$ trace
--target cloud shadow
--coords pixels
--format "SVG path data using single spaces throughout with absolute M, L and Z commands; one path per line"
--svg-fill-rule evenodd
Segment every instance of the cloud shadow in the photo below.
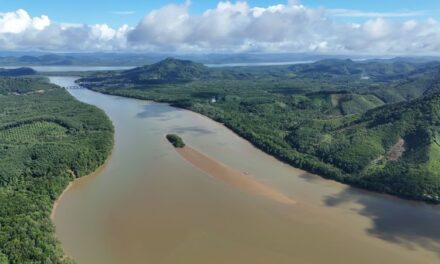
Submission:
M 144 106 L 142 111 L 136 114 L 136 118 L 143 119 L 152 118 L 157 119 L 161 121 L 167 121 L 172 119 L 176 117 L 172 116 L 171 113 L 175 113 L 177 114 L 182 111 L 182 110 L 175 108 L 169 106 L 165 104 L 148 104 Z
M 345 203 L 356 203 L 362 205 L 362 209 L 358 210 L 360 214 L 371 219 L 374 226 L 366 230 L 368 234 L 387 241 L 401 244 L 409 249 L 413 249 L 419 247 L 435 252 L 440 256 L 440 207 L 436 206 L 432 206 L 416 202 L 407 201 L 383 195 L 358 190 L 354 188 L 349 188 L 333 196 L 328 196 L 323 200 L 327 206 L 332 206 L 336 207 Z

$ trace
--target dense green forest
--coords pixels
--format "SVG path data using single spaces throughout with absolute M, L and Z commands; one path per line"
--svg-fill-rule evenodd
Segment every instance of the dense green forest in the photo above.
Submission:
M 176 148 L 181 148 L 185 147 L 185 143 L 183 142 L 182 138 L 175 134 L 167 134 L 166 137 L 169 142 Z
M 103 112 L 95 107 L 77 101 L 63 89 L 48 83 L 46 79 L 37 77 L 27 78 L 16 78 L 0 77 L 0 244 L 0 263 L 70 263 L 70 259 L 65 259 L 60 246 L 54 234 L 54 227 L 50 219 L 53 203 L 71 181 L 78 177 L 88 174 L 104 163 L 112 148 L 113 136 L 113 125 Z
M 79 80 L 82 85 L 99 92 L 169 103 L 198 112 L 223 123 L 261 149 L 292 165 L 326 177 L 356 186 L 403 197 L 436 203 L 440 203 L 440 122 L 440 62 L 415 62 L 402 59 L 386 60 L 372 60 L 357 62 L 350 60 L 325 60 L 314 63 L 285 66 L 241 67 L 210 68 L 200 64 L 173 59 L 167 59 L 161 62 L 127 71 L 101 73 Z

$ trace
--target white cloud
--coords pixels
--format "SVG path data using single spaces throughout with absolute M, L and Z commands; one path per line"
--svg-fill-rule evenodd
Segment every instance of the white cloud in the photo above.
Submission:
M 126 34 L 132 29 L 126 25 L 118 29 L 114 29 L 105 24 L 93 25 L 54 23 L 45 15 L 38 17 L 31 17 L 24 9 L 20 9 L 14 12 L 0 13 L 0 49 L 7 50 L 42 50 L 65 51 L 114 50 L 121 50 L 126 48 Z
M 42 15 L 44 16 L 34 18 L 32 21 L 32 25 L 35 29 L 40 30 L 42 30 L 50 25 L 51 23 L 50 18 L 49 20 L 48 16 Z
M 288 1 L 284 3 L 265 7 L 251 6 L 245 1 L 232 2 L 228 1 L 219 2 L 215 8 L 206 10 L 199 15 L 191 15 L 190 10 L 190 1 L 180 4 L 171 4 L 147 13 L 135 27 L 125 25 L 119 28 L 113 28 L 106 24 L 89 25 L 53 23 L 47 16 L 32 17 L 24 10 L 0 14 L 0 49 L 39 49 L 63 51 L 94 51 L 98 50 L 141 51 L 219 52 L 259 51 L 264 52 L 311 52 L 334 53 L 393 54 L 433 54 L 440 55 L 440 23 L 434 19 L 414 18 L 423 11 L 400 13 L 372 13 L 349 10 L 327 10 L 323 8 L 310 8 L 297 1 Z M 364 22 L 348 23 L 332 19 L 337 14 L 347 16 L 355 16 L 368 18 Z M 386 17 L 412 17 L 407 20 L 393 20 Z
M 149 46 L 152 45 L 161 45 L 165 46 L 174 45 L 177 43 L 184 44 L 188 36 L 193 29 L 193 27 L 188 10 L 189 4 L 187 3 L 181 5 L 176 5 L 174 4 L 168 5 L 158 10 L 154 10 L 149 13 L 140 21 L 138 25 L 129 35 L 129 41 Z
M 363 29 L 366 34 L 366 37 L 368 37 L 371 39 L 378 39 L 383 38 L 389 36 L 393 29 L 392 25 L 388 22 L 381 18 L 378 18 L 373 20 L 369 20 L 363 24 Z
M 114 38 L 116 34 L 116 31 L 107 25 L 105 24 L 96 24 L 97 25 L 93 25 L 91 28 L 92 37 L 99 40 L 108 41 Z
M 264 7 L 252 7 L 246 2 L 233 2 L 227 1 L 218 3 L 216 8 L 207 10 L 200 16 L 190 15 L 188 5 L 170 5 L 149 13 L 128 35 L 129 46 L 139 49 L 159 49 L 186 51 L 235 51 L 306 52 L 392 54 L 440 54 L 439 44 L 440 28 L 437 21 L 432 19 L 426 21 L 413 19 L 406 21 L 385 19 L 385 17 L 413 17 L 422 15 L 423 11 L 392 13 L 365 12 L 350 10 L 327 10 L 323 8 L 309 8 L 303 5 L 298 1 L 289 1 L 285 4 L 280 4 Z M 371 18 L 363 22 L 353 23 L 340 22 L 332 19 L 334 15 L 354 16 Z
M 389 12 L 367 12 L 358 10 L 346 9 L 329 9 L 328 12 L 330 15 L 340 17 L 355 17 L 378 18 L 387 18 L 410 17 L 417 17 L 426 16 L 429 12 L 423 10 L 421 11 L 417 11 Z
M 289 48 L 293 51 L 297 48 L 307 46 L 316 39 L 314 30 L 327 24 L 326 19 L 321 9 L 309 9 L 294 2 L 284 5 L 278 5 L 266 7 L 251 7 L 245 2 L 228 2 L 219 2 L 216 8 L 207 10 L 201 16 L 191 16 L 188 11 L 188 5 L 170 5 L 151 12 L 143 19 L 129 35 L 129 42 L 134 46 L 140 48 L 144 45 L 155 44 L 159 47 L 171 48 L 175 50 L 192 49 L 210 51 L 243 51 L 251 49 L 256 50 L 274 50 Z
M 50 25 L 50 21 L 48 17 L 43 15 L 43 16 L 34 18 L 30 17 L 28 13 L 24 9 L 19 9 L 18 11 L 0 14 L 0 33 L 20 33 L 24 31 L 29 28 L 32 28 L 38 30 L 42 30 Z

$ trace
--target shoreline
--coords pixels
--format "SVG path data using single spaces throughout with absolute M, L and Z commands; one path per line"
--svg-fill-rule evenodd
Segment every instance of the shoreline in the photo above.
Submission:
M 247 193 L 266 198 L 279 203 L 287 205 L 295 205 L 297 202 L 273 187 L 262 183 L 247 173 L 228 166 L 217 160 L 212 158 L 205 154 L 187 145 L 182 148 L 174 148 L 180 157 L 197 169 L 210 176 L 221 181 L 226 184 Z
M 54 201 L 51 212 L 50 217 L 50 218 L 54 225 L 55 216 L 57 209 L 59 205 L 60 201 L 67 191 L 73 186 L 74 182 L 81 178 L 77 178 L 72 181 L 70 181 L 66 188 L 63 191 L 58 198 Z
M 50 215 L 50 219 L 52 222 L 54 226 L 55 224 L 55 216 L 61 200 L 65 195 L 74 185 L 76 183 L 81 180 L 95 176 L 100 173 L 105 169 L 108 164 L 108 163 L 112 157 L 112 153 L 110 153 L 110 154 L 103 164 L 98 167 L 92 172 L 74 179 L 74 180 L 70 181 L 63 191 L 53 203 Z
M 321 174 L 303 169 L 291 164 L 290 163 L 279 158 L 275 155 L 269 153 L 260 148 L 258 145 L 254 144 L 252 140 L 246 138 L 237 133 L 234 129 L 229 127 L 225 124 L 203 114 L 190 109 L 177 106 L 170 103 L 145 99 L 141 99 L 132 97 L 110 94 L 106 94 L 109 95 L 140 100 L 152 102 L 160 104 L 164 103 L 176 108 L 182 110 L 188 111 L 198 116 L 203 119 L 206 119 L 215 123 L 219 126 L 228 130 L 234 134 L 237 138 L 246 142 L 253 146 L 257 150 L 267 155 L 275 160 L 284 164 L 296 170 L 304 172 L 311 175 L 319 177 L 319 179 L 326 182 L 330 182 L 334 184 L 340 185 L 351 188 L 358 191 L 362 193 L 367 193 L 372 196 L 384 198 L 388 200 L 398 201 L 408 203 L 417 206 L 426 206 L 437 209 L 440 209 L 440 203 L 436 203 L 425 200 L 416 199 L 412 199 L 404 196 L 401 196 L 386 192 L 379 192 L 368 188 L 364 188 L 360 186 L 342 181 L 337 180 L 331 177 L 324 176 Z

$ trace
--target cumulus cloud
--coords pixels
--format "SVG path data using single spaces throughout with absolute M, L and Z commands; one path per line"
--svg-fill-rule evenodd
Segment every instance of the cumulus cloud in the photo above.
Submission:
M 384 18 L 391 17 L 403 17 L 422 16 L 422 11 L 399 13 L 368 13 L 352 10 L 327 10 L 323 8 L 309 8 L 303 5 L 298 1 L 288 1 L 287 3 L 263 7 L 252 7 L 246 2 L 219 2 L 216 8 L 206 10 L 201 16 L 189 15 L 189 4 L 169 5 L 149 13 L 144 18 L 127 36 L 131 47 L 139 49 L 158 49 L 188 51 L 222 51 L 301 52 L 347 53 L 384 54 L 440 54 L 440 25 L 435 19 L 399 21 Z M 363 16 L 369 19 L 361 23 L 350 23 L 333 20 L 334 15 L 341 16 Z
M 367 12 L 358 10 L 344 9 L 329 9 L 327 12 L 333 16 L 342 17 L 358 17 L 377 18 L 381 17 L 382 18 L 389 18 L 410 17 L 418 17 L 425 16 L 430 12 L 423 10 L 419 11 L 393 12 Z
M 125 25 L 119 28 L 113 28 L 106 24 L 92 25 L 70 25 L 54 23 L 46 16 L 32 17 L 24 10 L 0 14 L 0 49 L 35 49 L 79 51 L 83 50 L 94 51 L 98 50 L 141 51 L 216 52 L 238 52 L 247 51 L 270 52 L 309 52 L 332 53 L 393 54 L 431 54 L 440 55 L 440 23 L 434 19 L 421 19 L 421 11 L 402 13 L 365 13 L 353 10 L 328 10 L 324 8 L 310 8 L 297 1 L 292 0 L 281 4 L 269 6 L 251 6 L 245 1 L 232 2 L 228 1 L 219 2 L 215 8 L 209 9 L 198 15 L 191 14 L 189 1 L 179 4 L 171 4 L 147 13 L 135 27 Z M 334 16 L 347 16 L 366 17 L 363 23 L 351 23 L 335 20 Z M 400 17 L 399 21 L 390 19 L 390 17 Z M 401 19 L 408 16 L 408 20 Z
M 7 50 L 42 50 L 65 51 L 113 50 L 120 50 L 126 48 L 126 34 L 132 29 L 126 25 L 116 29 L 114 29 L 105 24 L 99 25 L 64 24 L 53 23 L 48 16 L 32 17 L 24 9 L 20 9 L 14 12 L 0 13 L 0 49 Z
M 32 28 L 38 30 L 42 30 L 50 25 L 50 19 L 46 16 L 36 17 L 32 18 L 25 10 L 20 9 L 15 12 L 4 13 L 0 15 L 0 33 L 20 33 L 24 31 L 29 28 Z
M 318 27 L 324 27 L 328 22 L 322 9 L 310 9 L 291 1 L 287 5 L 282 4 L 268 7 L 251 7 L 245 2 L 238 2 L 232 3 L 228 2 L 219 2 L 216 8 L 207 10 L 201 16 L 191 16 L 188 10 L 190 6 L 186 3 L 181 5 L 169 5 L 149 13 L 145 17 L 128 36 L 129 42 L 136 47 L 154 44 L 158 47 L 179 50 L 228 51 L 246 51 L 251 50 L 274 51 L 286 49 L 294 51 L 317 41 L 316 33 Z M 321 35 L 328 35 L 323 31 Z

